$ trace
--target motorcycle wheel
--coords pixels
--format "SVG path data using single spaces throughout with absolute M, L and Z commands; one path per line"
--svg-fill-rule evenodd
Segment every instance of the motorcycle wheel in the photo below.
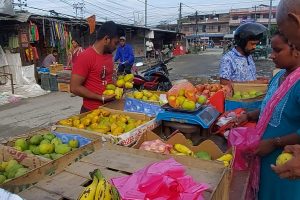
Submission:
M 157 89 L 159 91 L 169 91 L 172 87 L 172 86 L 171 82 L 160 82 Z

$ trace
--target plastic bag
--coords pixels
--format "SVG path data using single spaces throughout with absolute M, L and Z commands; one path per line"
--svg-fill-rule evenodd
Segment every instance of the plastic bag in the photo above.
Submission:
M 257 147 L 259 143 L 260 139 L 260 137 L 257 133 L 255 128 L 253 127 L 238 127 L 230 130 L 228 138 L 229 145 L 235 147 L 235 158 L 233 164 L 233 168 L 239 170 L 244 170 L 249 169 L 250 165 L 250 162 L 255 158 L 253 153 Z
M 179 94 L 181 90 L 184 91 L 184 94 L 186 98 L 190 100 L 195 102 L 196 100 L 196 93 L 197 91 L 195 87 L 189 82 L 183 82 L 175 85 L 167 92 L 167 96 L 175 96 L 175 97 L 179 96 Z
M 91 140 L 87 138 L 83 137 L 79 135 L 73 134 L 68 134 L 60 133 L 53 131 L 51 132 L 56 135 L 60 140 L 61 138 L 61 140 L 63 144 L 67 144 L 70 140 L 74 140 L 72 139 L 78 140 L 79 144 L 79 147 L 81 147 L 90 143 L 91 143 Z
M 167 160 L 161 161 L 150 165 L 136 172 L 129 176 L 117 178 L 112 179 L 112 183 L 116 186 L 123 200 L 140 200 L 149 199 L 170 200 L 168 199 L 177 200 L 194 200 L 192 199 L 202 200 L 202 193 L 210 187 L 206 184 L 200 183 L 202 184 L 197 183 L 189 176 L 185 175 L 185 171 L 184 166 L 177 162 L 172 158 Z
M 171 147 L 172 149 L 172 145 L 168 144 L 166 144 L 160 140 L 158 139 L 156 140 L 150 141 L 146 141 L 142 143 L 139 149 L 150 151 L 158 153 L 169 154 L 170 152 Z

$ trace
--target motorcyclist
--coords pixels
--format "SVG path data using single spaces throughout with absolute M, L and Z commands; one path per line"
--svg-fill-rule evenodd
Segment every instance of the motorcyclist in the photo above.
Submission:
M 266 80 L 257 81 L 256 67 L 253 59 L 251 55 L 255 50 L 257 45 L 262 38 L 265 31 L 267 30 L 265 26 L 257 23 L 246 23 L 239 26 L 235 32 L 234 37 L 235 47 L 233 48 L 222 57 L 220 64 L 220 80 L 221 84 L 226 85 L 230 84 L 233 82 L 247 82 L 251 81 L 260 82 L 265 82 Z

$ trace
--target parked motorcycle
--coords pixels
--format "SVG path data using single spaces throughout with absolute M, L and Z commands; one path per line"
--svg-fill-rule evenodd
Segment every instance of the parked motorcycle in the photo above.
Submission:
M 144 89 L 148 90 L 167 91 L 172 88 L 172 84 L 169 78 L 169 71 L 173 69 L 168 69 L 166 65 L 166 64 L 162 62 L 158 64 L 153 66 L 146 70 L 141 72 L 141 75 L 135 73 L 134 80 L 133 79 L 134 84 L 134 88 L 138 90 Z M 136 68 L 143 66 L 143 63 L 138 63 L 134 66 L 136 66 Z

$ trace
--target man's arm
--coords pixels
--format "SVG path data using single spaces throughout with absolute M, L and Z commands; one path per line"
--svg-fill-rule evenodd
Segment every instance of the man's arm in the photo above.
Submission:
M 232 82 L 231 80 L 232 76 L 233 66 L 231 62 L 232 61 L 228 59 L 223 57 L 220 62 L 220 68 L 219 72 L 220 76 L 220 84 L 225 85 L 229 85 L 231 87 Z
M 131 64 L 134 63 L 134 56 L 133 49 L 130 45 L 128 49 L 129 53 L 129 57 L 128 62 L 129 63 Z
M 85 78 L 81 76 L 76 74 L 72 74 L 71 78 L 71 82 L 70 87 L 72 93 L 78 96 L 85 98 L 97 100 L 102 101 L 108 101 L 114 98 L 115 95 L 99 95 L 89 90 L 83 86 L 85 79 Z
M 114 62 L 117 62 L 119 60 L 121 56 L 120 55 L 120 51 L 118 47 L 114 60 Z

